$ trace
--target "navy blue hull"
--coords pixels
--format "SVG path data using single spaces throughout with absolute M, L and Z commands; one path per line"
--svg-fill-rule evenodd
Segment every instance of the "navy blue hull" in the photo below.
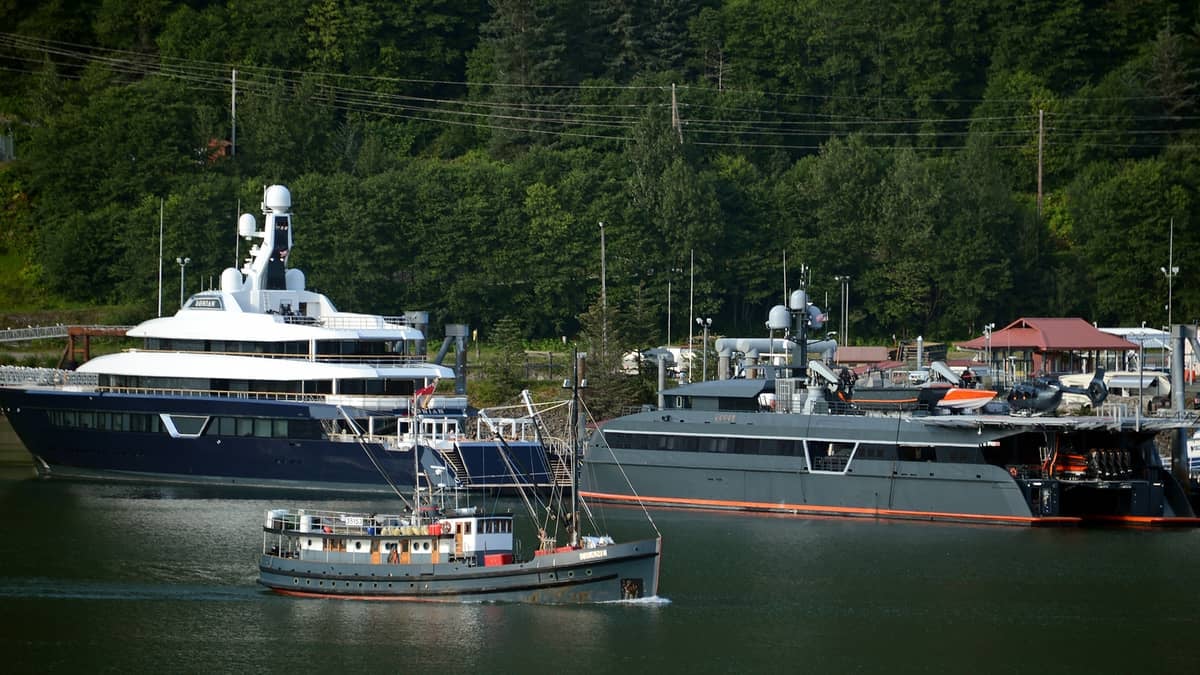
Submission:
M 547 460 L 546 450 L 540 443 L 529 441 L 510 441 L 503 445 L 496 441 L 464 441 L 457 445 L 470 484 L 487 487 L 512 485 L 516 482 L 531 486 L 547 486 L 555 480 Z M 513 465 L 511 471 L 505 459 L 506 455 Z M 520 478 L 514 479 L 514 473 Z
M 0 388 L 0 407 L 31 454 L 41 475 L 83 478 L 93 478 L 365 492 L 391 492 L 387 479 L 400 489 L 411 489 L 414 483 L 414 459 L 411 451 L 390 451 L 376 443 L 330 441 L 320 430 L 321 419 L 335 419 L 338 411 L 330 406 L 291 402 L 195 397 L 167 397 Z M 175 437 L 165 429 L 135 430 L 137 419 L 155 421 L 161 413 L 246 420 L 275 420 L 292 426 L 299 434 L 266 437 L 225 434 L 213 420 L 196 437 Z

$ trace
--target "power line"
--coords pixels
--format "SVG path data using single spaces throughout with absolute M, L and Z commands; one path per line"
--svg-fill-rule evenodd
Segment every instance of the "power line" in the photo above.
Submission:
M 335 83 L 430 84 L 486 88 L 519 88 L 555 91 L 594 89 L 667 92 L 667 87 L 618 85 L 534 85 L 515 83 L 473 83 L 374 76 L 348 75 L 238 65 L 238 96 L 296 98 L 294 90 L 310 86 L 314 95 L 305 100 L 313 105 L 346 112 L 478 128 L 617 141 L 630 140 L 621 132 L 630 130 L 643 119 L 620 111 L 670 106 L 669 102 L 587 103 L 573 101 L 461 100 L 383 92 Z M 954 150 L 966 147 L 951 142 L 965 137 L 1002 139 L 1026 136 L 1032 141 L 1036 132 L 1035 114 L 934 118 L 873 117 L 680 103 L 679 107 L 691 116 L 682 119 L 678 131 L 686 130 L 694 145 L 819 150 L 821 145 L 747 142 L 754 136 L 771 136 L 782 139 L 828 139 L 851 132 L 861 137 L 945 141 L 932 149 Z M 0 47 L 39 54 L 42 58 L 0 55 L 11 61 L 41 65 L 50 55 L 64 60 L 55 67 L 68 69 L 98 63 L 121 75 L 171 78 L 199 92 L 230 91 L 233 68 L 226 64 L 166 57 L 0 33 Z M 1146 129 L 1119 129 L 1062 124 L 1068 122 L 1106 121 L 1112 116 L 1058 112 L 1046 113 L 1060 122 L 1046 132 L 1077 139 L 1100 136 L 1168 136 L 1182 130 Z M 852 97 L 729 90 L 787 99 L 806 100 L 912 101 L 900 98 Z M 1176 122 L 1200 119 L 1195 116 L 1119 116 L 1119 120 L 1147 122 Z M 1018 100 L 939 99 L 945 102 L 1030 104 Z M 1104 97 L 1077 101 L 1129 101 L 1156 100 L 1152 97 Z M 1090 143 L 1093 147 L 1167 147 L 1155 145 Z M 711 94 L 711 90 L 681 85 L 680 90 Z M 58 78 L 79 79 L 79 74 L 56 71 Z M 725 117 L 731 113 L 750 116 L 739 119 Z M 36 72 L 3 67 L 6 72 Z M 991 146 L 1018 149 L 1026 145 Z

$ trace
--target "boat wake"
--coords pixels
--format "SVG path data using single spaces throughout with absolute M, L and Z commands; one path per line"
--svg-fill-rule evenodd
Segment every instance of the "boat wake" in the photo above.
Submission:
M 664 606 L 672 604 L 671 600 L 667 598 L 655 595 L 655 596 L 646 597 L 631 599 L 604 601 L 598 604 L 612 604 L 621 605 L 644 606 Z
M 259 594 L 256 589 L 230 586 L 205 586 L 180 584 L 154 585 L 82 580 L 70 581 L 46 578 L 12 578 L 0 582 L 0 598 L 18 598 L 72 600 L 130 600 L 135 601 L 152 600 L 213 601 L 229 602 L 255 600 Z

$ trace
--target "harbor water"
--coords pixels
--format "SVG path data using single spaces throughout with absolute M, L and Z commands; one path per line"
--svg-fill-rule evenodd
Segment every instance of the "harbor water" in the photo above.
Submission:
M 650 512 L 665 540 L 659 601 L 579 607 L 420 604 L 298 599 L 273 595 L 255 584 L 263 513 L 276 505 L 395 512 L 396 504 L 382 498 L 334 499 L 279 493 L 268 495 L 209 489 L 39 480 L 5 420 L 0 419 L 0 634 L 7 672 L 391 672 L 507 673 L 539 671 L 601 673 L 822 673 L 1067 672 L 1196 672 L 1195 637 L 1200 631 L 1196 569 L 1200 551 L 1200 530 L 1036 529 L 678 511 Z M 596 511 L 617 538 L 647 534 L 644 514 L 639 509 L 607 507 Z

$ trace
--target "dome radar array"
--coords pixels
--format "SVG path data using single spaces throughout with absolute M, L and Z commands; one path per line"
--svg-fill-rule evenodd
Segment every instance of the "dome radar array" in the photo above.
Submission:
M 261 207 L 264 218 L 264 227 L 260 231 L 254 214 L 244 213 L 239 218 L 237 228 L 239 236 L 246 239 L 261 239 L 253 244 L 241 270 L 226 268 L 221 275 L 222 290 L 234 292 L 242 290 L 287 290 L 302 291 L 306 287 L 303 273 L 297 269 L 287 269 L 286 264 L 293 243 L 290 210 L 292 203 L 290 191 L 282 185 L 272 185 L 265 188 Z

